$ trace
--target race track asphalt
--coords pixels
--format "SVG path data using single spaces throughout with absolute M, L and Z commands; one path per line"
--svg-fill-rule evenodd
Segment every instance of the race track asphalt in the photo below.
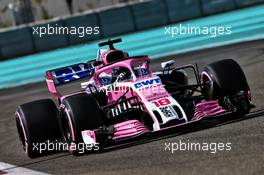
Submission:
M 188 175 L 195 174 L 211 175 L 215 174 L 250 175 L 248 174 L 258 175 L 264 173 L 264 110 L 264 72 L 264 40 L 257 41 L 216 48 L 174 56 L 169 57 L 175 59 L 177 65 L 181 65 L 186 63 L 197 62 L 200 67 L 217 60 L 229 58 L 236 60 L 242 67 L 245 73 L 251 88 L 253 100 L 256 106 L 252 114 L 245 117 L 234 116 L 234 120 L 221 122 L 217 121 L 211 122 L 201 122 L 199 127 L 194 127 L 183 133 L 179 133 L 174 131 L 167 136 L 165 134 L 150 139 L 137 141 L 136 143 L 126 144 L 119 147 L 109 149 L 104 152 L 75 157 L 66 152 L 51 155 L 44 157 L 33 159 L 25 157 L 17 135 L 14 118 L 14 111 L 19 104 L 38 99 L 50 97 L 47 90 L 44 82 L 4 90 L 0 90 L 0 161 L 47 173 L 56 174 L 107 174 L 111 175 L 124 174 L 162 174 L 167 175 L 171 174 Z M 165 149 L 165 144 L 171 143 L 175 143 L 179 144 L 180 142 L 191 143 L 226 143 L 231 142 L 231 150 L 227 151 L 218 151 L 214 154 L 209 151 L 182 151 L 178 150 L 173 153 Z M 162 58 L 153 62 L 152 67 L 156 70 L 161 60 L 167 60 L 170 58 Z

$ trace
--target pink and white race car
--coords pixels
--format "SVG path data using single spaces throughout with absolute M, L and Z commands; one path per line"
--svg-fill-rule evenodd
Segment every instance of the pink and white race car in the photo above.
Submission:
M 250 90 L 246 78 L 241 68 L 234 60 L 226 59 L 209 64 L 199 73 L 197 64 L 190 64 L 175 68 L 173 60 L 161 63 L 162 71 L 152 72 L 150 68 L 150 60 L 148 56 L 129 56 L 126 52 L 114 48 L 113 43 L 121 42 L 121 38 L 98 44 L 101 46 L 109 45 L 109 49 L 99 49 L 97 59 L 89 62 L 76 64 L 46 72 L 46 81 L 50 92 L 57 100 L 57 105 L 50 99 L 39 100 L 20 105 L 15 112 L 17 128 L 24 150 L 29 157 L 35 157 L 43 155 L 35 146 L 39 143 L 44 143 L 48 141 L 68 143 L 71 154 L 80 154 L 77 145 L 81 144 L 90 145 L 94 148 L 103 148 L 115 143 L 119 143 L 123 140 L 128 140 L 132 138 L 146 136 L 150 133 L 157 132 L 170 128 L 189 124 L 207 118 L 212 118 L 234 114 L 245 115 L 252 109 Z M 65 85 L 69 86 L 72 82 L 80 82 L 82 90 L 64 95 L 58 90 L 59 86 Z

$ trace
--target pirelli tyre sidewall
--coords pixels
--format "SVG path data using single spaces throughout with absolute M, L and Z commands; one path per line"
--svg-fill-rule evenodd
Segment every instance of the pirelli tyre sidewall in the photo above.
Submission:
M 237 109 L 237 112 L 244 114 L 249 112 L 250 108 L 250 102 L 248 97 L 247 99 L 247 94 L 250 93 L 250 89 L 244 73 L 238 63 L 231 59 L 225 59 L 210 64 L 206 66 L 201 74 L 201 82 L 205 85 L 202 92 L 206 99 L 220 99 L 224 97 L 229 97 Z M 240 99 L 235 99 L 240 93 L 244 93 L 244 97 Z
M 92 130 L 97 129 L 105 124 L 105 120 L 104 115 L 102 111 L 94 97 L 92 95 L 84 93 L 80 93 L 80 94 L 73 95 L 65 98 L 62 102 L 62 108 L 60 109 L 61 113 L 60 118 L 61 120 L 62 130 L 64 138 L 69 145 L 69 151 L 74 155 L 80 155 L 80 152 L 76 149 L 78 148 L 78 144 L 83 144 L 83 140 L 82 137 L 81 132 L 85 130 Z
M 23 104 L 18 107 L 15 113 L 15 117 L 18 134 L 23 146 L 25 152 L 28 156 L 32 158 L 51 153 L 52 151 L 44 150 L 40 152 L 40 147 L 39 149 L 40 144 L 44 144 L 48 141 L 54 141 L 62 137 L 60 130 L 60 126 L 58 118 L 58 111 L 53 101 L 49 99 L 44 99 L 42 100 L 34 101 L 29 103 Z

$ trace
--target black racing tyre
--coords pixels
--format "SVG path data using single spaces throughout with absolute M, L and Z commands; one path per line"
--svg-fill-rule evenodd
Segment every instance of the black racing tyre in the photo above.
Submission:
M 248 113 L 250 109 L 250 89 L 244 73 L 238 63 L 231 59 L 226 59 L 212 63 L 205 67 L 201 75 L 201 82 L 206 85 L 203 88 L 203 93 L 206 99 L 220 99 L 224 97 L 228 97 L 239 113 L 244 114 Z
M 103 112 L 99 106 L 98 103 L 91 94 L 81 93 L 79 94 L 73 95 L 65 98 L 62 102 L 63 109 L 61 109 L 61 118 L 62 130 L 64 137 L 66 141 L 69 145 L 69 150 L 72 154 L 76 155 L 80 155 L 80 151 L 78 149 L 78 144 L 83 144 L 83 140 L 82 138 L 81 131 L 86 130 L 92 130 L 97 129 L 105 124 L 105 116 Z M 71 146 L 74 145 L 76 146 Z
M 32 158 L 40 156 L 47 153 L 47 150 L 43 151 L 43 152 L 38 149 L 41 143 L 45 144 L 46 141 L 51 141 L 62 138 L 59 121 L 58 116 L 58 111 L 56 106 L 54 102 L 50 99 L 45 99 L 41 100 L 35 101 L 20 105 L 17 109 L 15 115 L 17 129 L 19 137 L 22 142 L 24 150 L 27 155 Z

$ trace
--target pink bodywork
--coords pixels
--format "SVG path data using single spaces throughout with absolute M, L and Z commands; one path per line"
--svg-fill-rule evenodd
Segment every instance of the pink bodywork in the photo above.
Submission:
M 211 116 L 212 116 L 225 112 L 225 111 L 219 104 L 217 100 L 213 100 L 211 101 L 203 101 L 197 104 L 196 106 L 193 120 L 195 120 L 206 117 Z
M 104 86 L 100 82 L 99 75 L 106 71 L 110 71 L 116 67 L 124 67 L 128 68 L 133 73 L 132 65 L 139 62 L 143 63 L 143 68 L 147 69 L 149 73 L 148 75 L 139 78 L 135 78 L 127 81 L 133 83 L 139 82 L 146 79 L 153 78 L 158 78 L 158 76 L 152 74 L 149 66 L 150 60 L 147 56 L 145 56 L 134 58 L 133 57 L 119 61 L 115 63 L 109 64 L 106 59 L 108 54 L 118 50 L 109 50 L 101 55 L 99 59 L 104 65 L 97 66 L 94 74 L 92 78 L 98 88 Z M 114 125 L 115 132 L 113 136 L 113 140 L 117 140 L 129 137 L 133 137 L 147 132 L 151 132 L 149 129 L 137 120 L 130 120 L 125 122 L 119 123 Z M 204 101 L 196 105 L 195 114 L 193 120 L 180 124 L 164 128 L 161 130 L 187 124 L 201 120 L 203 118 L 213 116 L 225 112 L 225 110 L 220 107 L 217 101 Z M 170 95 L 163 86 L 162 84 L 158 84 L 155 88 L 156 89 L 155 93 L 153 88 L 150 89 L 146 88 L 140 92 L 142 95 L 145 101 L 152 101 L 158 98 L 169 97 Z M 74 93 L 73 94 L 69 94 L 65 96 L 61 96 L 57 91 L 51 76 L 48 72 L 46 78 L 47 85 L 50 93 L 58 97 L 62 101 L 66 97 L 79 93 L 83 93 L 83 91 Z M 124 91 L 119 91 L 119 88 L 129 88 L 127 87 L 114 87 L 117 91 L 108 92 L 107 97 L 108 95 L 108 103 L 110 104 L 118 99 L 120 96 L 124 94 Z M 137 95 L 136 93 L 131 90 L 126 94 L 126 98 L 128 98 Z M 87 135 L 95 140 L 95 135 L 91 135 L 92 131 L 91 133 L 88 129 Z M 123 51 L 125 58 L 129 55 Z
M 128 68 L 130 72 L 133 72 L 132 68 L 132 64 L 133 65 L 137 63 L 143 62 L 143 68 L 147 69 L 149 73 L 150 72 L 151 72 L 149 65 L 150 59 L 147 57 L 137 58 L 133 58 L 132 56 L 132 58 L 122 61 L 111 64 L 108 66 L 102 67 L 96 71 L 93 77 L 94 81 L 95 80 L 97 87 L 103 86 L 102 85 L 99 79 L 99 75 L 104 72 L 110 71 L 110 73 L 112 69 L 116 67 L 124 67 Z M 118 86 L 120 87 L 115 87 L 114 86 L 115 90 L 111 92 L 108 92 L 107 97 L 108 95 L 108 103 L 111 103 L 117 100 L 124 92 L 123 90 L 118 90 L 122 88 L 125 89 L 129 87 L 122 87 Z M 131 80 L 125 81 L 128 82 L 137 82 L 144 79 L 149 78 L 155 78 L 158 76 L 153 75 L 150 73 L 149 75 Z M 129 92 L 126 94 L 126 98 L 133 96 L 133 92 Z
M 127 120 L 129 121 L 122 122 L 114 125 L 115 132 L 113 138 L 111 139 L 116 140 L 124 138 L 133 137 L 134 137 L 144 133 L 149 132 L 149 129 L 140 122 L 137 120 Z

